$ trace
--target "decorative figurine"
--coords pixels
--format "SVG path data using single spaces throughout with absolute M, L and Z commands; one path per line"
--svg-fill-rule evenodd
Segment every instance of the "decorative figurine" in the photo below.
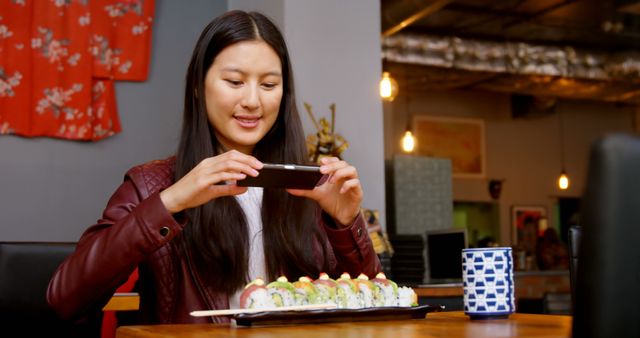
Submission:
M 331 115 L 331 124 L 324 117 L 317 120 L 313 114 L 311 105 L 305 102 L 304 105 L 309 115 L 317 130 L 316 134 L 308 135 L 306 142 L 310 160 L 316 163 L 323 157 L 336 157 L 341 158 L 341 154 L 348 146 L 348 142 L 340 135 L 335 133 L 335 103 L 330 105 Z

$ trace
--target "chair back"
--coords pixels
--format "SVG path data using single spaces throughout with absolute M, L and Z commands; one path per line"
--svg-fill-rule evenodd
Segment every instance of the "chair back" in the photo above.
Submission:
M 547 314 L 564 315 L 571 315 L 572 306 L 571 303 L 571 294 L 564 292 L 549 292 L 544 294 L 543 299 L 543 313 Z
M 587 182 L 581 219 L 582 235 L 580 242 L 580 257 L 578 263 L 575 306 L 573 320 L 573 337 L 587 338 L 596 337 L 640 337 L 640 327 L 638 320 L 640 313 L 640 181 L 640 138 L 634 136 L 617 134 L 605 137 L 594 144 L 591 150 Z
M 577 273 L 579 253 L 580 246 L 581 232 L 581 226 L 575 225 L 570 227 L 569 232 L 568 240 L 569 244 L 570 256 L 570 276 L 571 292 L 572 302 L 575 306 L 575 294 L 577 277 Z
M 76 243 L 26 242 L 0 242 L 0 326 L 4 332 L 16 332 L 21 337 L 34 337 L 53 336 L 78 337 L 97 336 L 99 332 L 99 322 L 83 325 L 78 325 L 60 320 L 56 314 L 49 306 L 46 300 L 46 293 L 49 282 L 54 272 L 64 259 L 74 251 Z

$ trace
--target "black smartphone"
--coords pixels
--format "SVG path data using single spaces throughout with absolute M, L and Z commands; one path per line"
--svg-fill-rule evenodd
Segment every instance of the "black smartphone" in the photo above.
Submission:
M 291 164 L 265 164 L 259 172 L 258 177 L 247 176 L 245 179 L 236 181 L 238 186 L 276 188 L 306 189 L 309 190 L 314 188 L 323 176 L 319 166 Z

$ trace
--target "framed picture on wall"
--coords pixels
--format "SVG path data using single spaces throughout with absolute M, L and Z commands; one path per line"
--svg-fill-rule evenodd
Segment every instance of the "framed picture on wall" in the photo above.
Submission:
M 452 177 L 457 178 L 485 178 L 485 142 L 484 121 L 480 119 L 443 117 L 419 115 L 414 117 L 414 129 L 416 136 L 416 153 L 422 156 L 451 159 L 452 168 Z
M 518 246 L 529 254 L 535 255 L 536 246 L 539 229 L 542 219 L 546 219 L 547 212 L 545 206 L 532 206 L 514 205 L 512 208 L 512 244 Z

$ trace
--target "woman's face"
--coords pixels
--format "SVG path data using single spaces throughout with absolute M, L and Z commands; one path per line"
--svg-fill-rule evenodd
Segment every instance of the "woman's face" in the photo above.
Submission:
M 205 98 L 209 123 L 213 126 L 218 140 L 227 150 L 234 149 L 250 155 L 254 147 L 270 129 L 276 121 L 283 93 L 283 83 L 281 61 L 275 51 L 266 43 L 260 40 L 238 42 L 227 47 L 220 52 L 207 72 L 205 79 Z

